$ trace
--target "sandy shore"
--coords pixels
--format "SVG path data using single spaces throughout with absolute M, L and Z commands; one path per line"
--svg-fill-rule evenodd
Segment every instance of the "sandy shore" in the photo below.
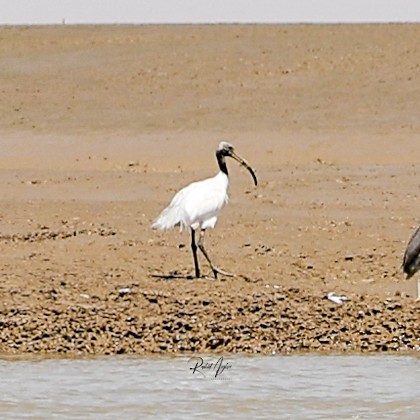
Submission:
M 84 26 L 0 27 L 1 114 L 0 207 L 0 353 L 44 352 L 77 354 L 132 353 L 191 351 L 245 352 L 338 351 L 418 351 L 420 344 L 419 305 L 416 301 L 415 279 L 406 281 L 400 269 L 404 248 L 419 219 L 420 91 L 418 87 L 420 25 L 231 25 L 179 26 Z M 231 199 L 216 228 L 207 235 L 207 248 L 216 264 L 237 275 L 233 278 L 161 280 L 152 274 L 193 274 L 188 233 L 151 231 L 150 224 L 176 191 L 188 183 L 217 173 L 214 150 L 220 140 L 229 140 L 256 169 L 260 185 L 254 189 L 249 175 L 230 161 Z M 324 298 L 332 290 L 351 298 L 341 306 Z

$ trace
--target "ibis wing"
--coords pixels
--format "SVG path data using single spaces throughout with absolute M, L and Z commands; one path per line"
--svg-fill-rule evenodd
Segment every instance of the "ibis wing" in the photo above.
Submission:
M 404 255 L 403 262 L 403 268 L 405 273 L 410 274 L 414 274 L 410 268 L 415 261 L 420 255 L 420 227 L 418 227 L 412 236 L 409 241 Z
M 159 229 L 168 229 L 177 225 L 181 225 L 181 228 L 189 226 L 195 229 L 207 222 L 208 226 L 214 226 L 217 215 L 227 202 L 228 177 L 220 171 L 215 177 L 192 183 L 180 190 L 173 198 L 168 206 L 161 213 L 152 225 L 152 228 Z
M 152 225 L 152 228 L 164 230 L 169 229 L 177 225 L 181 224 L 181 229 L 183 222 L 183 203 L 188 192 L 185 187 L 175 194 L 170 203 L 160 214 L 157 218 Z
M 177 192 L 169 204 L 161 213 L 152 225 L 152 228 L 165 230 L 181 224 L 181 227 L 191 226 L 196 224 L 200 225 L 207 220 L 215 216 L 227 202 L 227 194 L 226 192 L 228 184 L 227 178 L 218 176 L 204 180 L 192 183 Z
M 188 202 L 185 209 L 187 217 L 190 223 L 198 223 L 199 225 L 211 218 L 217 216 L 221 209 L 224 207 L 228 200 L 225 188 L 217 188 L 205 189 L 197 188 L 191 192 L 192 197 Z

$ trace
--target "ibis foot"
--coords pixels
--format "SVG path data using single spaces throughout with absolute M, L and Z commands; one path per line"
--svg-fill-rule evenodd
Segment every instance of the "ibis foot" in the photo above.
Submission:
M 217 279 L 217 276 L 218 274 L 229 277 L 235 277 L 236 275 L 232 273 L 227 272 L 215 267 L 212 267 L 213 275 L 214 273 L 214 278 Z

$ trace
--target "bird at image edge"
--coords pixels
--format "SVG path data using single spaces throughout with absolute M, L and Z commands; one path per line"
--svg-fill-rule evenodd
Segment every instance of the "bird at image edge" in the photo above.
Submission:
M 415 273 L 419 271 L 420 267 L 420 227 L 416 229 L 416 230 L 410 239 L 408 243 L 404 254 L 402 267 L 407 276 L 407 279 L 411 278 Z M 417 281 L 417 301 L 420 301 L 420 278 Z
M 225 142 L 221 142 L 216 151 L 216 156 L 219 167 L 219 171 L 216 176 L 200 181 L 191 183 L 176 193 L 169 205 L 161 213 L 152 225 L 154 229 L 166 230 L 179 225 L 182 228 L 190 228 L 191 232 L 191 246 L 193 255 L 195 270 L 195 277 L 200 278 L 200 269 L 198 259 L 197 250 L 199 249 L 205 257 L 211 268 L 215 278 L 217 278 L 217 274 L 230 275 L 219 269 L 213 265 L 207 252 L 204 247 L 204 235 L 206 229 L 215 227 L 219 213 L 228 201 L 229 176 L 226 163 L 226 158 L 229 157 L 237 161 L 249 171 L 253 179 L 255 185 L 257 185 L 257 179 L 254 171 L 248 163 L 234 152 L 234 147 L 229 143 Z M 199 231 L 199 235 L 198 244 L 196 241 L 196 231 Z

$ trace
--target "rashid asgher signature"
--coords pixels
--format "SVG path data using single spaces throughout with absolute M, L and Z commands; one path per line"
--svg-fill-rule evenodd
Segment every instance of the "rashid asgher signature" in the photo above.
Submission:
M 190 369 L 193 375 L 197 375 L 205 378 L 224 379 L 228 379 L 226 374 L 233 366 L 228 362 L 224 362 L 223 355 L 216 361 L 207 361 L 200 357 L 192 357 L 189 361 L 191 365 Z

